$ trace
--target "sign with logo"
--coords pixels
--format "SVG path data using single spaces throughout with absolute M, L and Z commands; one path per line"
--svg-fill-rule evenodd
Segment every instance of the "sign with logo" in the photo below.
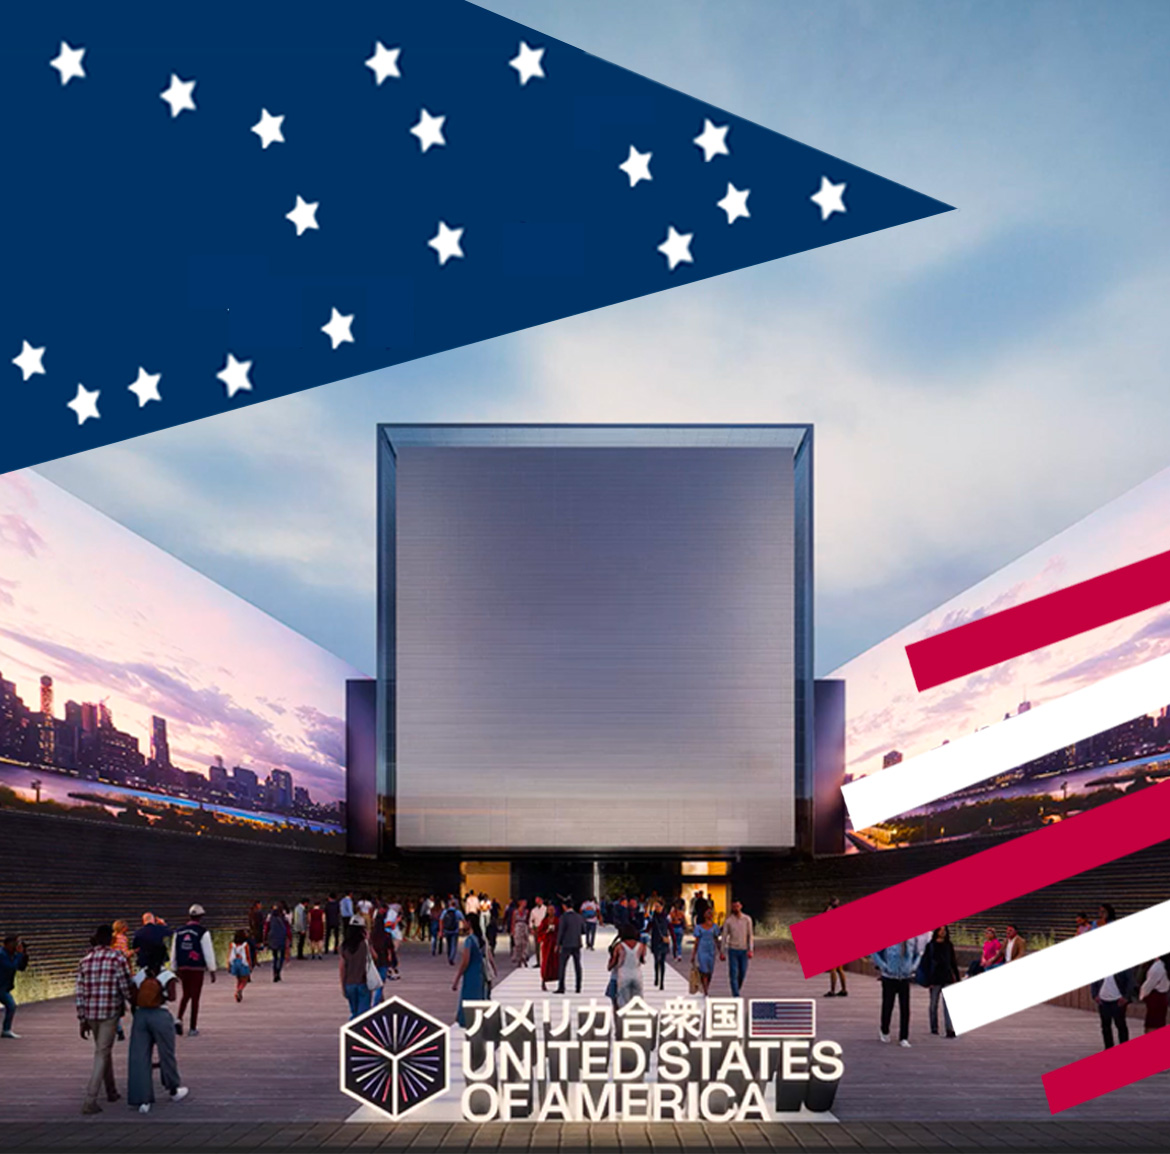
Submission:
M 449 1089 L 450 1031 L 446 1025 L 395 996 L 385 1001 L 343 1026 L 341 1033 L 341 1088 L 343 1092 L 397 1120 L 423 1104 L 445 1093 Z
M 816 1038 L 816 1003 L 810 999 L 679 998 L 668 998 L 657 1011 L 639 996 L 616 1011 L 608 999 L 550 999 L 513 1004 L 491 1001 L 464 1002 L 467 1030 L 452 1038 L 451 1029 L 396 997 L 347 1024 L 342 1031 L 342 1090 L 396 1120 L 448 1091 L 450 1044 L 460 1045 L 462 1076 L 451 1113 L 468 1121 L 768 1121 L 806 1109 L 817 1113 L 830 1110 L 844 1066 L 840 1044 Z

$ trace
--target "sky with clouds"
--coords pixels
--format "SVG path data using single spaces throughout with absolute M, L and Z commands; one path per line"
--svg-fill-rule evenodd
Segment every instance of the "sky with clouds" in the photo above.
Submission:
M 1165 190 L 1170 91 L 1164 81 L 1170 10 L 1163 2 L 787 2 L 783 0 L 496 0 L 487 7 L 956 206 L 959 211 L 42 466 L 44 474 L 356 666 L 374 669 L 376 421 L 813 421 L 816 425 L 817 669 L 828 672 L 1167 465 L 1170 206 Z
M 291 771 L 295 785 L 307 787 L 315 802 L 332 802 L 345 797 L 345 679 L 361 675 L 342 661 L 29 470 L 0 476 L 0 675 L 13 683 L 28 708 L 39 709 L 41 675 L 54 678 L 54 716 L 63 718 L 65 701 L 107 702 L 116 727 L 138 738 L 141 751 L 149 756 L 152 716 L 166 718 L 171 761 L 181 769 L 205 772 L 217 754 L 230 767 L 239 764 L 255 769 L 262 780 L 273 767 Z

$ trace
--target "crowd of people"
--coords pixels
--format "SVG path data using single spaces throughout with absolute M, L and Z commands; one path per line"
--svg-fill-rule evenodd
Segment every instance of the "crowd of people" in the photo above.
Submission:
M 75 1003 L 80 1035 L 94 1044 L 93 1068 L 83 1096 L 82 1113 L 89 1115 L 103 1112 L 98 1098 L 104 1093 L 107 1103 L 120 1101 L 113 1060 L 116 1043 L 128 1039 L 126 1082 L 128 1104 L 145 1115 L 155 1103 L 153 1070 L 158 1067 L 162 1087 L 172 1101 L 180 1101 L 189 1094 L 179 1075 L 176 1037 L 199 1038 L 199 1011 L 206 984 L 216 982 L 220 962 L 203 906 L 190 905 L 186 921 L 175 927 L 148 910 L 132 934 L 125 919 L 99 926 L 78 966 L 75 982 Z M 352 892 L 315 902 L 303 898 L 295 905 L 254 903 L 232 935 L 223 960 L 234 982 L 234 1001 L 241 1002 L 258 966 L 269 964 L 273 982 L 281 982 L 288 958 L 318 960 L 331 950 L 337 956 L 341 989 L 353 1016 L 379 1001 L 386 982 L 399 979 L 397 943 L 405 933 L 403 906 L 369 896 L 355 898 Z M 4 1009 L 3 1038 L 19 1040 L 14 1028 L 16 975 L 29 967 L 29 949 L 20 937 L 9 935 L 0 948 L 0 1004 Z M 129 1036 L 123 1025 L 129 1015 Z
M 497 939 L 506 934 L 511 968 L 538 967 L 543 991 L 581 993 L 583 951 L 594 951 L 600 926 L 615 929 L 607 957 L 608 995 L 618 1009 L 644 994 L 644 972 L 651 970 L 654 987 L 665 988 L 667 959 L 683 962 L 690 937 L 689 992 L 707 995 L 717 964 L 726 963 L 732 996 L 742 996 L 755 946 L 754 924 L 737 900 L 723 917 L 701 890 L 688 901 L 656 895 L 576 901 L 567 895 L 500 902 L 482 891 L 399 903 L 368 895 L 330 893 L 323 901 L 254 903 L 231 936 L 223 962 L 234 981 L 233 1000 L 241 1002 L 258 968 L 268 963 L 274 984 L 283 981 L 286 960 L 336 958 L 340 988 L 351 1020 L 380 1002 L 387 982 L 400 979 L 399 945 L 406 939 L 429 945 L 432 958 L 447 959 L 458 996 L 457 1022 L 465 1024 L 465 1002 L 488 999 L 498 978 Z M 132 934 L 125 920 L 99 926 L 77 968 L 75 1002 L 81 1037 L 93 1041 L 95 1062 L 83 1097 L 82 1113 L 99 1114 L 102 1091 L 109 1102 L 119 1101 L 112 1055 L 128 1014 L 127 1104 L 146 1114 L 155 1102 L 153 1070 L 157 1064 L 163 1089 L 174 1102 L 188 1095 L 179 1073 L 176 1037 L 199 1037 L 199 1011 L 206 984 L 216 982 L 220 962 L 203 907 L 196 902 L 176 928 L 148 910 Z M 982 947 L 963 972 L 947 925 L 887 947 L 870 955 L 881 982 L 880 1042 L 891 1043 L 894 1008 L 898 1007 L 898 1044 L 909 1048 L 911 985 L 928 988 L 930 1034 L 956 1038 L 943 993 L 949 985 L 1024 958 L 1028 943 L 1018 924 L 1007 922 L 1002 936 L 993 926 L 984 930 Z M 1092 984 L 1105 1048 L 1129 1039 L 1127 1007 L 1136 1000 L 1145 1006 L 1145 1031 L 1165 1027 L 1170 994 L 1170 955 L 1118 972 Z M 2 1037 L 15 1040 L 15 976 L 29 967 L 29 949 L 20 937 L 9 935 L 0 946 L 0 1004 L 4 1009 Z M 1087 933 L 1116 919 L 1114 907 L 1104 902 L 1094 919 L 1078 913 L 1075 933 Z M 848 996 L 844 967 L 829 971 L 828 997 Z
M 929 989 L 929 1021 L 931 1035 L 940 1034 L 939 1003 L 943 1003 L 943 1024 L 947 1038 L 956 1038 L 945 1002 L 944 988 L 963 979 L 948 926 L 940 926 L 933 933 L 902 941 L 870 955 L 881 982 L 880 1042 L 890 1043 L 894 1006 L 899 1008 L 899 1046 L 910 1048 L 910 988 L 913 983 Z M 1128 1006 L 1136 1000 L 1145 1006 L 1144 1027 L 1146 1032 L 1167 1026 L 1170 955 L 1164 955 L 1137 967 L 1127 967 L 1091 984 L 1089 992 L 1098 1011 L 1104 1048 L 1129 1040 Z M 1021 959 L 1027 952 L 1027 941 L 1016 922 L 1007 922 L 1002 939 L 994 926 L 985 928 L 980 953 L 968 964 L 966 976 L 970 978 Z M 1075 934 L 1082 934 L 1113 922 L 1117 915 L 1111 903 L 1101 903 L 1095 921 L 1082 911 L 1075 916 Z M 844 970 L 830 972 L 830 989 L 824 996 L 842 996 L 846 993 Z M 839 995 L 836 990 L 838 973 L 842 987 Z

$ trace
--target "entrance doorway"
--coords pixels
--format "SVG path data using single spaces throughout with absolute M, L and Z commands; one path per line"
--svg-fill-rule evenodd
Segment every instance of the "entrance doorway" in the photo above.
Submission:
M 466 861 L 460 863 L 460 901 L 470 892 L 485 893 L 491 898 L 499 902 L 502 908 L 507 905 L 511 896 L 511 867 L 508 861 Z
M 680 896 L 684 901 L 689 919 L 692 898 L 701 891 L 714 906 L 716 923 L 721 924 L 729 909 L 730 901 L 730 886 L 727 880 L 730 870 L 728 861 L 706 860 L 702 861 L 682 861 L 681 868 Z
M 721 924 L 729 908 L 729 885 L 722 881 L 709 882 L 705 880 L 699 881 L 684 881 L 680 888 L 680 896 L 684 901 L 688 920 L 690 917 L 691 901 L 700 890 L 714 904 L 716 924 Z

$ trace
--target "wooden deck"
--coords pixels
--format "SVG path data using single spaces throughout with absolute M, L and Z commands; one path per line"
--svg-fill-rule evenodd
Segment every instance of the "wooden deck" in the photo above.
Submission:
M 14 1024 L 21 1040 L 0 1042 L 0 1129 L 5 1150 L 142 1149 L 504 1149 L 785 1149 L 1045 1150 L 1170 1148 L 1170 1072 L 1050 1119 L 1039 1078 L 1043 1072 L 1089 1054 L 1101 1044 L 1095 1014 L 1045 1005 L 957 1040 L 928 1034 L 925 991 L 914 989 L 910 1050 L 880 1044 L 877 1037 L 878 982 L 851 974 L 849 998 L 821 999 L 823 979 L 805 982 L 796 968 L 765 948 L 752 962 L 745 991 L 748 996 L 818 996 L 818 1034 L 843 1044 L 846 1070 L 833 1110 L 841 1124 L 620 1125 L 349 1123 L 356 1104 L 337 1090 L 338 1029 L 347 1015 L 334 960 L 289 962 L 283 982 L 274 985 L 268 965 L 258 969 L 241 1005 L 234 1003 L 229 975 L 205 987 L 199 1037 L 179 1039 L 179 1068 L 192 1093 L 183 1103 L 160 1102 L 150 1116 L 140 1117 L 119 1101 L 94 1118 L 79 1115 L 92 1047 L 79 1037 L 71 998 L 20 1007 Z M 453 1019 L 452 968 L 412 944 L 403 950 L 403 980 L 388 988 L 445 1021 Z M 114 1051 L 119 1088 L 124 1088 L 127 1045 L 120 1042 Z M 712 993 L 727 993 L 725 966 L 718 971 Z

